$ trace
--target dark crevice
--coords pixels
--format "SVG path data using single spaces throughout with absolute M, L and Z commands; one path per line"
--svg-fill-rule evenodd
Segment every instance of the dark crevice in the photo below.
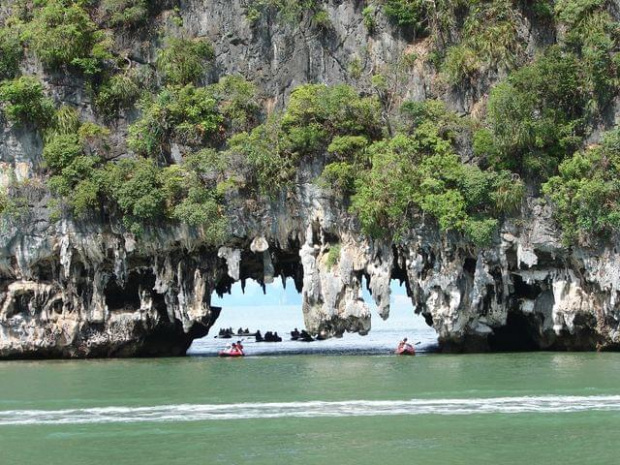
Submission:
M 538 316 L 530 315 L 526 315 L 520 312 L 509 312 L 507 318 L 506 325 L 495 329 L 493 334 L 488 337 L 488 344 L 491 351 L 503 352 L 526 351 L 531 351 L 538 350 L 540 346 L 538 341 L 535 336 L 541 324 Z
M 139 308 L 141 304 L 140 295 L 140 290 L 145 290 L 149 291 L 155 308 L 161 313 L 165 314 L 166 307 L 165 303 L 164 296 L 153 291 L 156 279 L 152 272 L 145 272 L 143 273 L 135 272 L 130 273 L 124 286 L 120 286 L 115 276 L 111 277 L 106 286 L 104 292 L 106 305 L 110 311 L 129 310 L 135 310 Z
M 541 287 L 537 284 L 530 284 L 526 283 L 520 275 L 514 274 L 513 275 L 514 295 L 516 299 L 524 299 L 534 300 L 539 296 L 542 291 Z
M 474 258 L 469 257 L 471 258 L 466 258 L 463 266 L 463 270 L 467 273 L 474 275 L 475 273 L 477 260 Z
M 517 253 L 515 249 L 513 248 L 509 248 L 511 249 L 506 250 L 505 254 L 508 266 L 508 270 L 509 269 L 513 270 L 518 268 L 518 262 Z

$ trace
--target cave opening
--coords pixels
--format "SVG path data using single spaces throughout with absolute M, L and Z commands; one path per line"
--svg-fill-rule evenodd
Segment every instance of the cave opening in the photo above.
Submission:
M 229 292 L 219 295 L 217 289 L 211 297 L 211 305 L 223 308 L 220 315 L 207 336 L 194 342 L 188 353 L 192 355 L 206 355 L 216 353 L 231 343 L 242 340 L 248 354 L 311 353 L 390 353 L 403 336 L 418 343 L 416 349 L 435 350 L 437 342 L 437 334 L 432 327 L 432 320 L 420 314 L 416 314 L 407 289 L 406 280 L 393 279 L 390 284 L 391 294 L 389 319 L 383 320 L 378 313 L 378 309 L 368 289 L 370 283 L 365 275 L 360 274 L 360 296 L 369 307 L 371 314 L 371 331 L 366 335 L 345 332 L 342 336 L 323 340 L 315 334 L 310 334 L 312 340 L 293 339 L 292 332 L 306 330 L 302 308 L 302 296 L 293 277 L 284 278 L 280 277 L 268 283 L 259 280 L 249 279 L 233 282 L 228 286 Z M 283 340 L 268 342 L 264 340 L 267 332 Z M 257 341 L 256 334 L 258 330 L 264 341 Z
M 505 326 L 495 329 L 493 334 L 489 336 L 488 340 L 489 348 L 494 352 L 507 352 L 534 351 L 539 349 L 539 344 L 535 336 L 540 323 L 533 320 L 537 317 L 533 315 L 527 315 L 521 312 L 512 311 L 508 313 L 507 320 Z
M 160 313 L 165 314 L 166 305 L 164 296 L 158 293 L 153 290 L 156 279 L 154 274 L 149 270 L 142 272 L 131 272 L 122 286 L 113 274 L 109 279 L 104 290 L 105 302 L 109 311 L 135 310 L 141 307 L 140 290 L 149 292 L 150 296 L 155 307 Z
M 531 284 L 526 282 L 521 276 L 517 274 L 513 274 L 514 294 L 517 299 L 526 299 L 533 300 L 537 298 L 543 290 L 538 284 Z

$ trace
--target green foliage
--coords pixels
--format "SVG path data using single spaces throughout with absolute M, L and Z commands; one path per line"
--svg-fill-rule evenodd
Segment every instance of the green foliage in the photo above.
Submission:
M 620 131 L 616 129 L 606 135 L 602 144 L 575 153 L 572 158 L 567 159 L 560 164 L 558 175 L 551 178 L 543 185 L 543 191 L 551 200 L 555 207 L 555 216 L 562 228 L 564 241 L 568 245 L 576 243 L 588 245 L 596 235 L 607 235 L 620 229 L 620 185 L 617 181 L 620 177 Z
M 171 218 L 194 227 L 200 227 L 208 241 L 212 243 L 218 243 L 222 241 L 226 231 L 227 221 L 223 214 L 219 196 L 212 183 L 208 181 L 214 170 L 213 161 L 215 153 L 208 151 L 201 151 L 187 157 L 182 165 L 175 165 L 165 168 L 162 172 L 163 188 L 169 204 L 169 214 Z
M 219 111 L 224 118 L 226 127 L 229 133 L 246 131 L 256 126 L 261 109 L 257 99 L 257 92 L 255 87 L 252 83 L 245 80 L 242 76 L 237 75 L 223 76 L 218 83 L 209 87 L 213 90 L 214 97 L 218 102 Z
M 428 34 L 428 25 L 429 3 L 425 0 L 383 0 L 383 10 L 387 17 L 396 22 L 399 26 L 412 29 L 416 34 Z
M 368 145 L 368 139 L 364 136 L 335 136 L 326 151 L 334 154 L 341 159 L 355 159 L 359 153 L 361 153 Z
M 369 170 L 360 172 L 355 181 L 355 193 L 352 198 L 351 210 L 360 220 L 363 230 L 368 234 L 374 237 L 384 236 L 390 232 L 394 232 L 396 237 L 406 227 L 411 209 L 414 205 L 412 199 L 413 195 L 414 183 L 418 182 L 417 173 L 410 157 L 410 153 L 403 153 L 402 147 L 408 145 L 409 141 L 406 136 L 396 136 L 393 140 L 376 142 L 368 150 L 372 166 Z
M 82 154 L 82 146 L 79 141 L 77 134 L 55 134 L 46 142 L 43 152 L 43 156 L 48 167 L 55 171 L 61 171 L 72 163 L 76 158 Z
M 108 130 L 92 123 L 83 123 L 77 129 L 66 133 L 60 125 L 54 127 L 47 138 L 43 156 L 52 175 L 48 183 L 52 192 L 62 198 L 72 214 L 78 217 L 83 217 L 104 204 L 122 218 L 123 223 L 128 230 L 138 235 L 147 227 L 159 224 L 163 221 L 181 222 L 201 229 L 206 241 L 216 243 L 222 241 L 227 224 L 212 174 L 219 169 L 214 162 L 214 154 L 206 150 L 189 156 L 181 164 L 162 168 L 150 159 L 124 159 L 116 163 L 103 164 L 99 154 L 106 149 L 105 139 L 109 134 Z
M 408 101 L 402 104 L 400 110 L 401 122 L 402 130 L 409 133 L 415 132 L 419 135 L 425 134 L 424 140 L 427 147 L 426 153 L 431 153 L 441 147 L 441 151 L 450 151 L 450 147 L 459 134 L 464 134 L 467 138 L 472 124 L 469 119 L 461 117 L 452 111 L 448 111 L 444 103 L 438 100 L 427 100 L 422 102 Z
M 15 30 L 10 27 L 5 26 L 4 28 L 0 28 L 0 80 L 7 78 L 13 78 L 17 73 L 19 69 L 19 64 L 22 58 L 23 52 L 19 37 Z
M 55 112 L 52 119 L 51 132 L 63 134 L 74 134 L 78 131 L 80 124 L 77 110 L 68 105 L 61 105 Z
M 246 160 L 251 172 L 251 177 L 262 192 L 273 194 L 293 179 L 297 165 L 302 158 L 314 156 L 325 152 L 333 141 L 334 151 L 339 151 L 347 145 L 349 151 L 364 144 L 366 140 L 380 138 L 382 130 L 380 105 L 376 98 L 360 97 L 354 89 L 345 85 L 329 86 L 309 84 L 297 88 L 292 93 L 288 107 L 283 115 L 272 117 L 249 133 L 241 134 L 229 140 L 231 155 Z
M 353 57 L 349 63 L 348 68 L 348 72 L 351 78 L 354 79 L 358 79 L 362 76 L 363 66 L 362 62 L 359 57 Z
M 376 23 L 375 19 L 376 9 L 374 5 L 370 4 L 365 7 L 362 11 L 363 22 L 369 34 L 375 33 Z
M 110 57 L 108 50 L 109 45 L 105 35 L 91 19 L 88 12 L 85 8 L 87 2 L 79 0 L 39 0 L 32 9 L 32 21 L 24 25 L 22 36 L 30 45 L 36 54 L 47 67 L 55 69 L 65 66 L 72 66 L 78 68 L 88 75 L 94 75 L 101 71 L 102 62 Z
M 479 56 L 475 49 L 464 44 L 460 44 L 451 47 L 447 50 L 445 58 L 443 62 L 441 70 L 446 76 L 449 83 L 455 85 L 472 80 L 478 72 L 481 65 Z
M 35 125 L 40 128 L 44 128 L 50 123 L 54 110 L 53 103 L 50 98 L 45 97 L 43 87 L 39 80 L 33 77 L 24 77 L 26 76 L 9 81 L 5 81 L 0 84 L 0 103 L 4 103 L 4 111 L 7 118 L 14 123 L 26 125 Z
M 375 19 L 376 9 L 374 5 L 370 4 L 365 7 L 362 11 L 363 22 L 369 34 L 375 33 L 376 23 Z
M 435 219 L 442 231 L 456 231 L 464 234 L 477 245 L 485 245 L 490 242 L 497 228 L 497 216 L 510 213 L 519 207 L 524 191 L 522 182 L 507 172 L 483 171 L 478 166 L 464 164 L 456 154 L 453 144 L 454 130 L 459 127 L 456 116 L 447 112 L 441 103 L 432 101 L 421 103 L 411 102 L 404 106 L 403 111 L 409 119 L 409 134 L 399 134 L 391 139 L 376 142 L 366 149 L 365 156 L 370 160 L 370 167 L 366 170 L 358 161 L 351 210 L 359 217 L 364 231 L 372 236 L 401 235 L 409 226 L 414 214 L 426 214 Z M 331 171 L 327 175 L 343 173 L 339 179 L 347 181 L 345 167 L 328 165 Z
M 321 175 L 318 181 L 318 184 L 324 187 L 331 188 L 342 194 L 348 194 L 352 192 L 355 186 L 355 182 L 358 171 L 357 165 L 346 161 L 329 163 L 325 166 Z
M 315 10 L 312 18 L 315 25 L 319 28 L 325 30 L 333 29 L 333 25 L 329 16 L 328 12 L 323 8 L 318 8 L 320 9 Z
M 480 73 L 491 68 L 510 70 L 517 66 L 524 50 L 518 36 L 518 15 L 510 0 L 493 0 L 491 1 L 475 1 L 469 3 L 469 12 L 462 29 L 462 39 L 459 43 L 448 48 L 442 67 L 442 70 L 450 84 L 455 85 L 471 82 Z
M 329 249 L 327 257 L 327 262 L 326 262 L 328 269 L 330 269 L 337 264 L 340 258 L 341 246 L 340 242 L 336 244 L 332 244 Z
M 101 6 L 103 12 L 107 22 L 111 27 L 126 28 L 136 27 L 145 23 L 148 19 L 149 9 L 149 5 L 147 0 L 103 0 Z
M 185 145 L 200 145 L 219 140 L 219 136 L 223 129 L 223 117 L 218 110 L 218 103 L 211 88 L 197 88 L 192 85 L 181 87 L 167 87 L 153 98 L 146 99 L 141 103 L 142 117 L 129 128 L 128 146 L 132 150 L 141 155 L 156 157 L 169 151 L 169 143 L 176 142 Z
M 74 109 L 67 106 L 63 106 L 55 113 L 52 125 L 46 134 L 43 156 L 47 167 L 52 173 L 48 183 L 51 191 L 58 196 L 64 199 L 71 212 L 78 217 L 83 217 L 101 204 L 102 195 L 101 162 L 100 154 L 105 151 L 105 139 L 109 134 L 108 130 L 89 122 L 80 125 L 77 113 Z
M 256 99 L 255 87 L 239 76 L 226 76 L 218 83 L 206 87 L 198 88 L 191 85 L 165 87 L 156 97 L 148 96 L 141 102 L 142 117 L 129 128 L 128 145 L 132 150 L 141 155 L 156 157 L 169 152 L 171 141 L 187 146 L 220 146 L 224 141 L 226 136 L 241 131 L 251 129 L 256 123 L 260 109 Z
M 557 0 L 555 3 L 555 10 L 558 20 L 570 26 L 570 27 L 574 26 L 585 18 L 589 14 L 605 4 L 607 0 Z
M 371 78 L 371 82 L 372 86 L 378 90 L 380 92 L 384 92 L 388 90 L 388 83 L 387 78 L 384 74 L 378 73 L 379 74 L 374 74 Z
M 14 180 L 7 187 L 0 190 L 0 227 L 4 227 L 7 223 L 14 226 L 20 223 L 27 223 L 30 217 L 31 209 L 30 207 L 31 203 L 27 193 L 36 192 L 39 186 L 34 185 L 27 180 L 20 183 Z
M 158 221 L 164 219 L 165 207 L 165 198 L 159 169 L 153 160 L 139 158 L 141 159 L 125 159 L 113 164 L 107 164 L 102 174 L 106 193 L 114 200 L 122 214 L 123 222 L 128 229 L 135 234 L 140 234 L 143 230 L 144 225 L 154 225 Z
M 380 103 L 374 98 L 362 98 L 352 87 L 344 85 L 329 86 L 310 84 L 299 87 L 293 91 L 287 110 L 282 119 L 282 126 L 291 144 L 291 150 L 303 154 L 317 153 L 324 150 L 334 136 L 341 135 L 364 135 L 372 140 L 381 136 L 382 129 Z
M 493 162 L 498 166 L 541 176 L 545 176 L 552 172 L 565 155 L 575 148 L 584 132 L 584 110 L 586 99 L 583 90 L 579 61 L 574 55 L 562 51 L 556 47 L 551 47 L 533 63 L 518 70 L 493 89 L 488 103 L 488 118 L 496 147 L 497 159 Z
M 10 199 L 7 193 L 3 188 L 0 192 L 0 219 L 9 206 Z
M 209 179 L 212 168 L 209 157 L 203 152 L 190 156 L 180 165 L 174 165 L 164 168 L 158 167 L 151 159 L 124 159 L 115 164 L 106 165 L 101 175 L 105 194 L 113 200 L 122 214 L 124 225 L 135 234 L 141 234 L 146 226 L 152 226 L 166 220 L 178 221 L 201 229 L 207 242 L 215 244 L 220 242 L 226 233 L 227 222 L 219 202 L 219 197 Z
M 205 73 L 209 64 L 214 58 L 214 49 L 208 40 L 203 38 L 191 39 L 167 37 L 164 48 L 158 52 L 157 59 L 157 67 L 166 83 L 178 85 L 186 85 L 192 83 L 196 83 L 201 80 Z
M 112 76 L 109 80 L 105 81 L 99 88 L 96 96 L 95 103 L 97 107 L 106 117 L 111 118 L 117 116 L 121 110 L 128 109 L 134 104 L 139 97 L 140 93 L 140 89 L 133 74 L 118 74 Z
M 304 12 L 309 11 L 315 15 L 321 11 L 321 0 L 251 0 L 248 5 L 247 10 L 247 15 L 249 22 L 254 23 L 259 20 L 262 16 L 270 13 L 273 11 L 277 12 L 277 19 L 282 22 L 289 24 L 297 24 L 301 16 Z
M 242 133 L 232 137 L 229 141 L 231 155 L 238 155 L 245 160 L 251 169 L 251 176 L 262 192 L 272 194 L 289 183 L 294 176 L 297 165 L 297 158 L 287 147 L 279 119 L 272 117 L 249 133 Z
M 495 160 L 500 156 L 497 152 L 497 147 L 494 141 L 494 137 L 492 132 L 486 128 L 482 128 L 473 133 L 473 149 L 474 155 L 488 159 Z
M 578 56 L 581 68 L 582 86 L 588 98 L 585 109 L 588 116 L 593 117 L 605 110 L 617 93 L 618 86 L 620 82 L 620 56 L 618 52 L 620 48 L 620 26 L 610 12 L 612 2 L 604 0 L 564 0 L 559 2 L 555 6 L 559 21 L 563 23 L 565 30 L 565 38 L 566 47 Z

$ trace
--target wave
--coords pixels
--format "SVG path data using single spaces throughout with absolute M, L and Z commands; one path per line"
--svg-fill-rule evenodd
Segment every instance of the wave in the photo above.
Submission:
M 563 413 L 593 411 L 620 411 L 620 395 L 608 396 L 556 396 L 449 399 L 423 399 L 378 401 L 374 400 L 329 401 L 316 401 L 273 403 L 199 404 L 185 404 L 139 407 L 111 407 L 55 410 L 12 410 L 0 411 L 0 426 L 15 425 L 46 425 L 154 422 L 181 422 L 198 421 L 283 418 L 291 417 L 302 418 L 406 415 L 457 415 L 490 414 L 551 413 Z

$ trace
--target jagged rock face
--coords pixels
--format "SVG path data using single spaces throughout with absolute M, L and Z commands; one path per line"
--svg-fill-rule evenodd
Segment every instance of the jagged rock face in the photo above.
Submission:
M 371 330 L 371 310 L 361 296 L 362 281 L 365 277 L 381 318 L 389 317 L 390 279 L 404 280 L 416 312 L 422 314 L 436 330 L 443 350 L 615 349 L 619 346 L 617 297 L 620 289 L 620 258 L 612 248 L 564 250 L 553 227 L 549 208 L 534 205 L 524 211 L 523 226 L 506 223 L 492 248 L 474 251 L 457 237 L 441 236 L 433 226 L 424 224 L 396 243 L 371 241 L 361 235 L 354 221 L 330 194 L 311 183 L 312 168 L 301 170 L 295 194 L 274 201 L 259 212 L 237 211 L 239 229 L 235 240 L 217 250 L 203 247 L 200 231 L 176 228 L 151 230 L 141 241 L 104 226 L 79 227 L 71 222 L 45 223 L 46 229 L 15 230 L 2 236 L 2 271 L 4 279 L 0 296 L 0 356 L 5 358 L 182 355 L 194 338 L 205 335 L 221 311 L 209 305 L 212 292 L 227 292 L 234 281 L 252 279 L 268 284 L 276 277 L 292 277 L 303 298 L 303 313 L 308 331 L 325 337 L 341 336 L 346 330 L 365 334 Z
M 619 349 L 620 255 L 615 247 L 617 237 L 597 249 L 564 249 L 547 208 L 530 199 L 517 222 L 506 222 L 492 246 L 478 251 L 457 236 L 439 234 L 436 227 L 420 218 L 418 226 L 396 242 L 367 239 L 340 199 L 312 182 L 321 169 L 320 159 L 301 166 L 292 191 L 253 207 L 230 201 L 230 239 L 218 249 L 205 246 L 201 231 L 172 226 L 151 229 L 139 240 L 112 223 L 51 222 L 47 193 L 32 194 L 32 211 L 17 223 L 0 225 L 0 358 L 51 357 L 147 356 L 184 354 L 193 339 L 206 335 L 221 311 L 210 305 L 212 292 L 228 292 L 233 282 L 255 279 L 266 285 L 278 277 L 292 277 L 303 298 L 302 310 L 308 332 L 326 337 L 340 336 L 347 331 L 369 333 L 372 317 L 389 318 L 390 280 L 404 281 L 414 308 L 437 332 L 444 350 Z M 412 45 L 379 15 L 372 36 L 367 33 L 362 20 L 362 1 L 328 1 L 325 6 L 333 28 L 319 34 L 309 15 L 299 24 L 278 23 L 266 14 L 253 25 L 247 21 L 242 1 L 191 0 L 183 3 L 180 12 L 188 36 L 206 36 L 214 43 L 217 59 L 210 79 L 238 72 L 254 82 L 264 94 L 267 113 L 282 106 L 291 89 L 306 82 L 340 83 L 351 81 L 347 68 L 358 58 L 364 67 L 356 86 L 369 89 L 372 72 L 410 51 L 422 58 L 429 50 L 424 40 Z M 38 168 L 42 146 L 40 135 L 0 123 L 0 186 L 12 178 L 43 184 Z M 439 93 L 431 86 L 435 76 L 421 58 L 393 92 L 403 99 L 421 100 Z M 78 108 L 83 119 L 95 119 L 89 97 L 69 80 L 43 75 L 51 95 Z M 465 93 L 443 96 L 450 108 L 474 113 L 495 76 L 490 76 Z M 153 61 L 155 45 L 119 37 L 136 63 Z M 554 33 L 525 24 L 520 29 L 531 55 Z M 117 121 L 113 137 L 113 157 L 125 156 L 126 120 Z M 364 278 L 379 312 L 375 316 L 360 294 Z M 172 24 L 165 16 L 157 20 Z

